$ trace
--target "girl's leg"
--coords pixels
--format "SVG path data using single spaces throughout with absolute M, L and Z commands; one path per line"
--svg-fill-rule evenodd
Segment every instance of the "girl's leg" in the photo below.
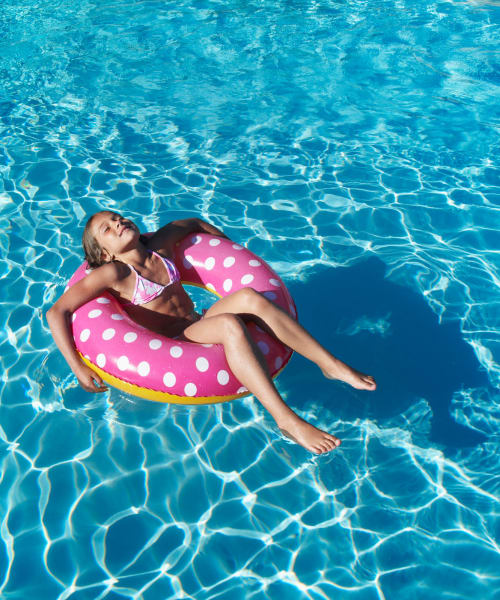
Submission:
M 275 420 L 278 426 L 286 435 L 312 452 L 321 453 L 331 450 L 340 444 L 340 439 L 313 426 L 302 419 L 289 408 L 278 393 L 270 376 L 262 353 L 251 337 L 242 319 L 236 315 L 225 313 L 210 317 L 206 315 L 202 320 L 192 324 L 185 329 L 180 339 L 200 343 L 216 343 L 223 344 L 227 361 L 231 370 L 240 382 L 253 394 L 270 413 Z
M 239 314 L 245 320 L 252 320 L 264 330 L 295 351 L 314 362 L 322 371 L 325 376 L 331 379 L 339 379 L 360 390 L 376 390 L 376 384 L 374 378 L 359 372 L 345 364 L 330 353 L 299 324 L 284 311 L 264 296 L 251 288 L 244 288 L 217 301 L 206 313 L 206 317 L 210 317 L 225 313 Z

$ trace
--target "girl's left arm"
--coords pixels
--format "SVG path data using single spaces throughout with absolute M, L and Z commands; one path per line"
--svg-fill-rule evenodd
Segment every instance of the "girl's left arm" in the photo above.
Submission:
M 197 218 L 190 218 L 188 219 L 174 221 L 161 228 L 150 237 L 147 244 L 150 249 L 159 250 L 163 250 L 169 254 L 173 254 L 176 244 L 189 234 L 194 233 L 208 233 L 215 236 L 219 236 L 228 239 L 226 235 L 220 230 L 209 223 Z

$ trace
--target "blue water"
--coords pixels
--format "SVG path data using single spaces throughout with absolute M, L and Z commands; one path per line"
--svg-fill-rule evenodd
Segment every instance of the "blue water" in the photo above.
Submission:
M 268 600 L 498 598 L 500 571 L 499 539 L 500 401 L 499 233 L 500 223 L 498 2 L 400 0 L 353 1 L 249 0 L 156 2 L 152 0 L 3 0 L 0 16 L 0 234 L 2 289 L 0 316 L 1 401 L 0 406 L 0 596 L 8 600 L 167 599 Z M 116 392 L 92 396 L 79 388 L 52 340 L 43 316 L 81 260 L 80 239 L 85 218 L 101 208 L 118 209 L 148 230 L 177 218 L 202 216 L 267 260 L 280 274 L 295 297 L 301 322 L 336 355 L 377 378 L 379 389 L 370 395 L 324 379 L 316 367 L 296 354 L 276 383 L 285 400 L 302 416 L 343 438 L 341 449 L 319 458 L 283 438 L 267 413 L 253 397 L 221 405 L 196 407 L 165 406 Z

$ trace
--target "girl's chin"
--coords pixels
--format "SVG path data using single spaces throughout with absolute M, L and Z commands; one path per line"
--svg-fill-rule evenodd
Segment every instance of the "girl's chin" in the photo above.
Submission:
M 139 237 L 139 235 L 140 235 L 138 231 L 131 227 L 129 227 L 124 229 L 120 237 L 122 238 L 125 236 L 130 236 L 134 237 L 135 236 Z
M 125 229 L 120 237 L 120 240 L 123 247 L 128 249 L 130 248 L 130 244 L 135 245 L 135 243 L 139 241 L 140 236 L 140 232 L 131 228 L 129 229 Z

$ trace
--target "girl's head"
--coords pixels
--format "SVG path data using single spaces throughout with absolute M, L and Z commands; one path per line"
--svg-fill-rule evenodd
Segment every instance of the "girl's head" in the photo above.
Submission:
M 115 260 L 117 254 L 121 251 L 127 249 L 136 237 L 141 240 L 137 226 L 131 221 L 114 212 L 108 211 L 101 211 L 90 217 L 85 226 L 82 238 L 82 242 L 86 260 L 90 268 L 96 268 L 108 262 Z

